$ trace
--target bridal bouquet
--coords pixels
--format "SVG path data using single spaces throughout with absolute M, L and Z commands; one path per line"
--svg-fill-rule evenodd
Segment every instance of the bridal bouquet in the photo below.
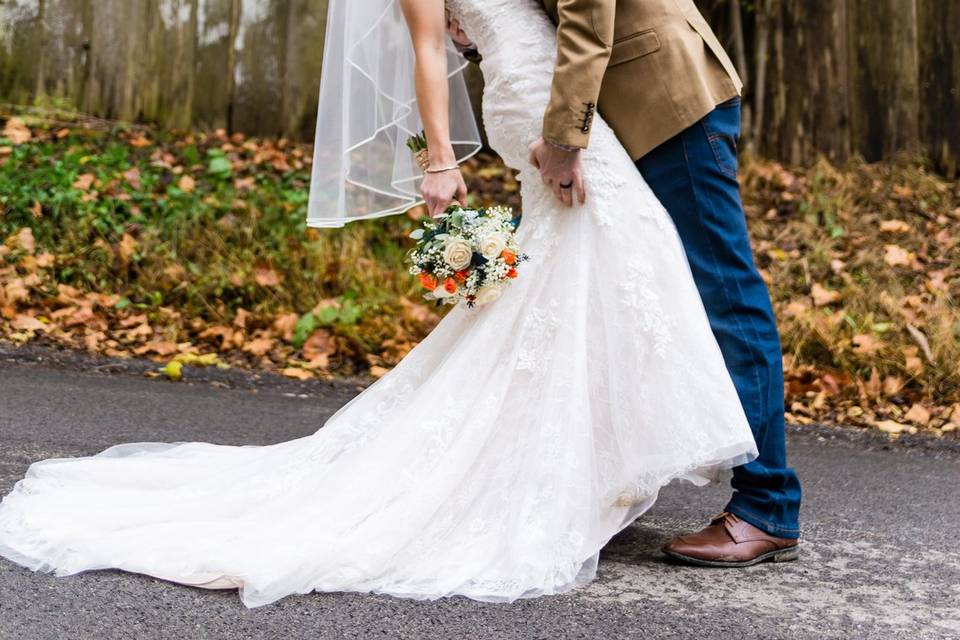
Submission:
M 409 235 L 418 243 L 408 254 L 410 273 L 417 276 L 425 291 L 424 298 L 442 304 L 454 304 L 465 300 L 468 307 L 488 304 L 499 298 L 505 286 L 518 275 L 517 266 L 529 257 L 521 253 L 515 239 L 516 222 L 511 209 L 504 207 L 470 209 L 454 204 L 443 213 L 426 221 Z
M 469 307 L 488 304 L 499 298 L 505 286 L 518 275 L 517 265 L 529 258 L 519 250 L 514 235 L 520 220 L 514 218 L 512 210 L 506 207 L 468 209 L 456 201 L 443 213 L 426 221 L 409 235 L 418 242 L 407 256 L 410 263 L 410 273 L 417 276 L 425 291 L 424 298 L 440 304 L 455 304 L 464 300 Z M 413 153 L 421 170 L 426 171 L 428 164 L 426 136 L 422 134 L 408 138 L 407 145 Z

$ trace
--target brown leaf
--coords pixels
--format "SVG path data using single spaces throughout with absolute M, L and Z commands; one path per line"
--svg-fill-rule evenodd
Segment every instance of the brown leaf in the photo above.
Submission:
M 909 374 L 913 376 L 921 376 L 924 372 L 925 368 L 922 359 L 916 356 L 905 356 L 904 370 Z
M 273 328 L 278 332 L 279 332 L 284 341 L 289 342 L 292 340 L 297 323 L 299 320 L 299 315 L 295 313 L 289 313 L 278 316 L 273 323 Z
M 5 243 L 8 247 L 21 250 L 29 254 L 33 254 L 36 249 L 36 242 L 32 230 L 28 227 L 23 227 L 16 233 L 7 238 Z
M 911 256 L 910 252 L 897 245 L 889 244 L 885 246 L 884 260 L 890 267 L 907 266 L 911 263 Z
M 305 359 L 311 362 L 320 358 L 326 358 L 334 352 L 335 348 L 335 344 L 331 337 L 329 332 L 323 329 L 319 329 L 311 334 L 311 335 L 304 344 L 302 350 Z
M 179 351 L 178 345 L 174 342 L 170 341 L 160 341 L 152 341 L 134 349 L 134 353 L 138 355 L 143 355 L 149 353 L 154 353 L 163 356 L 173 355 Z
M 196 182 L 194 178 L 188 175 L 183 175 L 178 182 L 178 188 L 182 191 L 186 193 L 191 193 L 195 190 L 196 186 Z
M 930 412 L 926 408 L 919 404 L 914 404 L 903 417 L 907 421 L 922 425 L 925 425 L 929 423 L 931 416 Z
M 27 142 L 32 138 L 31 132 L 25 123 L 23 119 L 16 117 L 12 117 L 7 122 L 2 132 L 2 136 L 9 139 L 14 146 L 18 146 Z
M 96 177 L 94 173 L 86 173 L 79 176 L 73 184 L 73 188 L 83 191 L 88 191 L 95 181 Z
M 5 304 L 10 305 L 20 301 L 27 300 L 29 297 L 29 293 L 25 286 L 24 282 L 22 278 L 15 278 L 5 284 L 3 297 Z
M 869 334 L 858 334 L 853 337 L 852 341 L 854 345 L 854 352 L 861 355 L 871 355 L 877 351 L 882 345 L 876 338 Z
M 381 366 L 371 366 L 369 371 L 372 376 L 376 378 L 381 378 L 389 372 L 389 369 Z
M 826 306 L 834 303 L 840 300 L 841 294 L 837 291 L 827 289 L 818 283 L 813 283 L 811 290 L 811 296 L 816 306 Z
M 243 346 L 242 350 L 258 357 L 262 357 L 271 351 L 276 344 L 276 340 L 271 338 L 261 337 L 259 338 L 255 338 L 249 341 Z
M 896 376 L 887 376 L 883 382 L 883 395 L 889 397 L 895 396 L 902 391 L 904 384 L 903 380 Z
M 237 191 L 242 193 L 247 192 L 251 190 L 255 187 L 256 183 L 256 178 L 252 176 L 248 177 L 236 178 L 234 182 L 234 187 Z
M 880 227 L 881 232 L 890 233 L 906 233 L 912 229 L 905 221 L 895 219 L 893 220 L 881 220 Z
M 27 330 L 38 331 L 44 331 L 48 329 L 48 326 L 34 317 L 24 314 L 20 314 L 15 317 L 11 324 L 14 329 L 21 331 Z
M 243 329 L 247 328 L 247 322 L 251 316 L 250 312 L 242 308 L 239 308 L 236 313 L 234 320 L 234 326 Z
M 141 189 L 141 174 L 139 168 L 133 166 L 122 174 L 127 183 L 135 189 Z
M 310 371 L 301 368 L 293 367 L 289 367 L 282 370 L 281 374 L 288 377 L 300 380 L 308 380 L 314 378 L 314 374 Z
M 138 134 L 129 140 L 129 145 L 135 148 L 141 148 L 149 146 L 153 143 L 142 134 Z
M 118 254 L 124 264 L 129 263 L 136 253 L 137 247 L 137 240 L 127 233 L 124 233 L 118 246 Z
M 254 278 L 257 284 L 264 287 L 277 287 L 282 281 L 281 275 L 266 263 L 257 263 L 254 268 Z
M 892 435 L 897 435 L 909 429 L 908 425 L 905 425 L 892 420 L 883 420 L 875 423 L 875 426 L 882 431 Z

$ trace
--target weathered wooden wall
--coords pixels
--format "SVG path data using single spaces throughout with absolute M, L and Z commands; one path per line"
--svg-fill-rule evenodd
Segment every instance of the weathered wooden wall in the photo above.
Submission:
M 0 101 L 27 104 L 52 100 L 104 117 L 150 121 L 180 127 L 222 128 L 257 133 L 312 137 L 322 55 L 327 0 L 0 0 Z M 820 154 L 840 161 L 857 152 L 872 161 L 903 150 L 925 152 L 948 174 L 957 174 L 960 136 L 960 0 L 696 0 L 745 74 L 745 137 L 750 146 L 762 154 L 792 162 L 806 162 Z
M 960 0 L 696 0 L 731 52 L 746 51 L 740 66 L 746 71 L 745 132 L 749 146 L 765 155 L 797 163 L 808 161 L 820 154 L 839 161 L 857 153 L 872 161 L 903 151 L 925 153 L 948 175 L 957 175 L 960 146 Z
M 311 0 L 0 0 L 0 100 L 25 104 L 53 96 L 81 110 L 105 117 L 153 121 L 174 126 L 222 127 L 260 133 L 312 136 L 321 63 L 326 1 Z

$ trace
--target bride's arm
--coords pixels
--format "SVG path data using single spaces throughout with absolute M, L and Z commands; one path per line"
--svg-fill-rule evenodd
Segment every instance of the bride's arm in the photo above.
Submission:
M 466 196 L 466 187 L 458 166 L 450 140 L 449 125 L 449 91 L 446 46 L 446 20 L 444 0 L 399 0 L 410 31 L 416 56 L 415 80 L 418 104 L 426 135 L 431 170 L 450 168 L 439 173 L 428 173 L 421 184 L 421 191 L 431 216 L 442 213 L 454 198 L 464 204 Z

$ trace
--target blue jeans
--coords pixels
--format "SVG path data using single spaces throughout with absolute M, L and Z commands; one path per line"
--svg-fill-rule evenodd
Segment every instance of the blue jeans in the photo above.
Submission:
M 753 432 L 759 452 L 758 459 L 734 469 L 732 483 L 735 492 L 725 509 L 773 536 L 799 538 L 798 514 L 801 497 L 800 483 L 794 470 L 787 466 L 784 419 L 784 390 L 781 346 L 769 294 L 753 260 L 737 178 L 737 147 L 740 129 L 740 99 L 735 98 L 718 106 L 712 113 L 635 162 L 638 169 L 671 216 L 679 232 L 711 326 Z

